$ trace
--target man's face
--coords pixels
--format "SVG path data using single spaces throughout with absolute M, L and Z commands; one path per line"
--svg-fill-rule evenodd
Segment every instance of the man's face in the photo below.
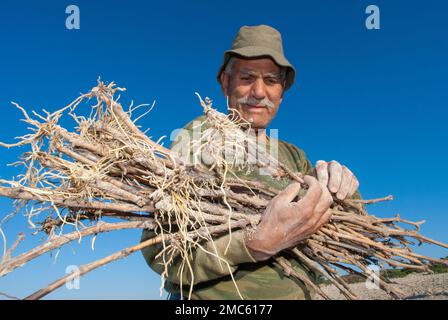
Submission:
M 224 71 L 221 75 L 222 90 L 229 100 L 229 107 L 238 110 L 244 120 L 251 122 L 251 127 L 257 129 L 266 128 L 275 116 L 282 101 L 283 89 L 284 89 L 280 72 L 280 68 L 269 58 L 252 59 L 250 60 L 235 58 L 230 77 Z

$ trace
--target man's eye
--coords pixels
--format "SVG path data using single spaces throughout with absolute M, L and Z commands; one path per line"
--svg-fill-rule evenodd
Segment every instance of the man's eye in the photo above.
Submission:
M 266 78 L 265 81 L 266 83 L 270 84 L 274 85 L 272 84 L 276 84 L 280 83 L 280 80 L 276 78 L 272 77 L 274 78 Z

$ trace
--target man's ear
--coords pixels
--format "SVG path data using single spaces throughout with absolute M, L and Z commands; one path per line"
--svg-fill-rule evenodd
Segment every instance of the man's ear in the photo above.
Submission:
M 228 94 L 229 80 L 229 76 L 226 72 L 222 71 L 220 75 L 221 87 L 222 91 L 225 96 L 226 96 L 230 95 Z

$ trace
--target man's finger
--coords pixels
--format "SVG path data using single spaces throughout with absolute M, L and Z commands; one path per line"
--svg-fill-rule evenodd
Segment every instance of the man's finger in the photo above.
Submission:
M 322 186 L 319 181 L 315 178 L 311 176 L 306 175 L 304 178 L 305 183 L 308 184 L 309 188 L 307 191 L 305 196 L 298 202 L 302 207 L 303 208 L 305 208 L 309 210 L 309 212 L 313 212 L 321 197 L 323 191 Z
M 333 202 L 333 198 L 330 193 L 326 187 L 322 187 L 322 193 L 320 198 L 315 208 L 311 217 L 309 217 L 309 221 L 310 225 L 314 228 L 314 226 L 318 224 L 322 217 L 327 211 L 330 207 Z
M 321 184 L 325 187 L 327 187 L 328 183 L 329 176 L 328 173 L 328 166 L 327 162 L 320 160 L 316 162 L 316 166 L 315 166 L 317 178 Z
M 298 194 L 301 188 L 301 184 L 297 182 L 294 182 L 289 185 L 283 190 L 274 198 L 275 202 L 277 202 L 285 204 L 290 203 Z
M 342 176 L 342 167 L 339 163 L 335 161 L 331 161 L 329 165 L 329 182 L 328 186 L 329 190 L 333 193 L 335 193 L 338 191 L 341 184 Z
M 316 206 L 315 211 L 321 214 L 321 215 L 325 213 L 332 204 L 333 202 L 333 198 L 328 189 L 324 188 L 322 191 L 322 194 L 320 199 L 317 205 Z
M 355 176 L 353 176 L 353 178 L 351 182 L 350 190 L 349 191 L 348 196 L 352 196 L 358 189 L 359 185 L 359 182 Z
M 315 231 L 316 231 L 321 227 L 327 223 L 330 219 L 333 213 L 331 209 L 328 209 L 321 217 L 319 220 L 316 225 Z
M 353 177 L 352 173 L 349 169 L 344 166 L 342 166 L 342 175 L 341 184 L 338 191 L 336 195 L 337 198 L 341 200 L 345 199 L 350 190 Z

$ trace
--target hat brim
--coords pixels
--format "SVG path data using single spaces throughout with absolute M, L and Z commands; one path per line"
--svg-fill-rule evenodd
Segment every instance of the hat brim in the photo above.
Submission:
M 276 64 L 287 69 L 286 73 L 285 86 L 285 90 L 289 89 L 294 82 L 296 70 L 292 65 L 282 54 L 269 48 L 256 46 L 249 46 L 241 48 L 228 50 L 224 52 L 224 61 L 218 73 L 217 78 L 220 83 L 220 75 L 224 70 L 228 62 L 232 56 L 240 57 L 249 59 L 252 58 L 270 57 Z

